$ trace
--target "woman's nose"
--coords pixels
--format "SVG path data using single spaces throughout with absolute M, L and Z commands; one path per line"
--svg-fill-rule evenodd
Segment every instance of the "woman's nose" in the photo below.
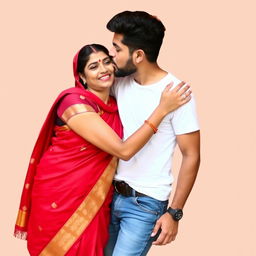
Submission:
M 108 70 L 107 69 L 103 62 L 101 62 L 100 65 L 100 72 L 104 72 Z

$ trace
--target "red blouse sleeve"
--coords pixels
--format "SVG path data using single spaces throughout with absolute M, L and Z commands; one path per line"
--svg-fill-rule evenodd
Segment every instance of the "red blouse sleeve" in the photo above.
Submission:
M 94 111 L 97 112 L 97 106 L 87 99 L 83 95 L 73 94 L 69 94 L 63 98 L 59 104 L 58 108 L 57 109 L 57 114 L 59 118 L 66 122 L 73 116 L 77 114 L 90 111 L 90 112 Z

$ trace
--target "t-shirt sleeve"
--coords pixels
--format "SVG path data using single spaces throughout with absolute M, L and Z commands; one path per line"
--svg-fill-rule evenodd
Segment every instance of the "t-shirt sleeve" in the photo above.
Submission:
M 171 121 L 174 131 L 175 135 L 179 135 L 197 131 L 200 129 L 197 117 L 195 100 L 193 94 L 192 97 L 190 101 L 176 110 L 174 112 Z
M 63 98 L 59 104 L 58 108 L 57 109 L 57 113 L 58 117 L 62 119 L 65 122 L 67 122 L 71 117 L 80 113 L 89 112 L 95 112 L 95 106 L 88 100 L 83 95 L 73 94 L 69 94 Z

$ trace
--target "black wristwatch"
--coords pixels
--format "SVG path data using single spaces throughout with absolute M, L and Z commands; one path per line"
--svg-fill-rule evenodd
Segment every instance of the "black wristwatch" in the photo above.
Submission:
M 172 216 L 173 220 L 178 221 L 183 217 L 183 213 L 182 209 L 174 209 L 170 207 L 167 209 L 167 212 Z

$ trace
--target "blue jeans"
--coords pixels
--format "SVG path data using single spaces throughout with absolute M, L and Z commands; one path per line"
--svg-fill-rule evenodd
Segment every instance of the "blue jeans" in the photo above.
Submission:
M 157 220 L 162 214 L 166 212 L 168 201 L 161 201 L 147 196 L 141 197 L 125 197 L 115 192 L 111 207 L 111 220 L 109 229 L 110 237 L 104 252 L 106 256 L 142 256 L 146 255 L 150 248 L 153 241 L 157 239 L 158 234 L 154 237 L 150 237 Z

